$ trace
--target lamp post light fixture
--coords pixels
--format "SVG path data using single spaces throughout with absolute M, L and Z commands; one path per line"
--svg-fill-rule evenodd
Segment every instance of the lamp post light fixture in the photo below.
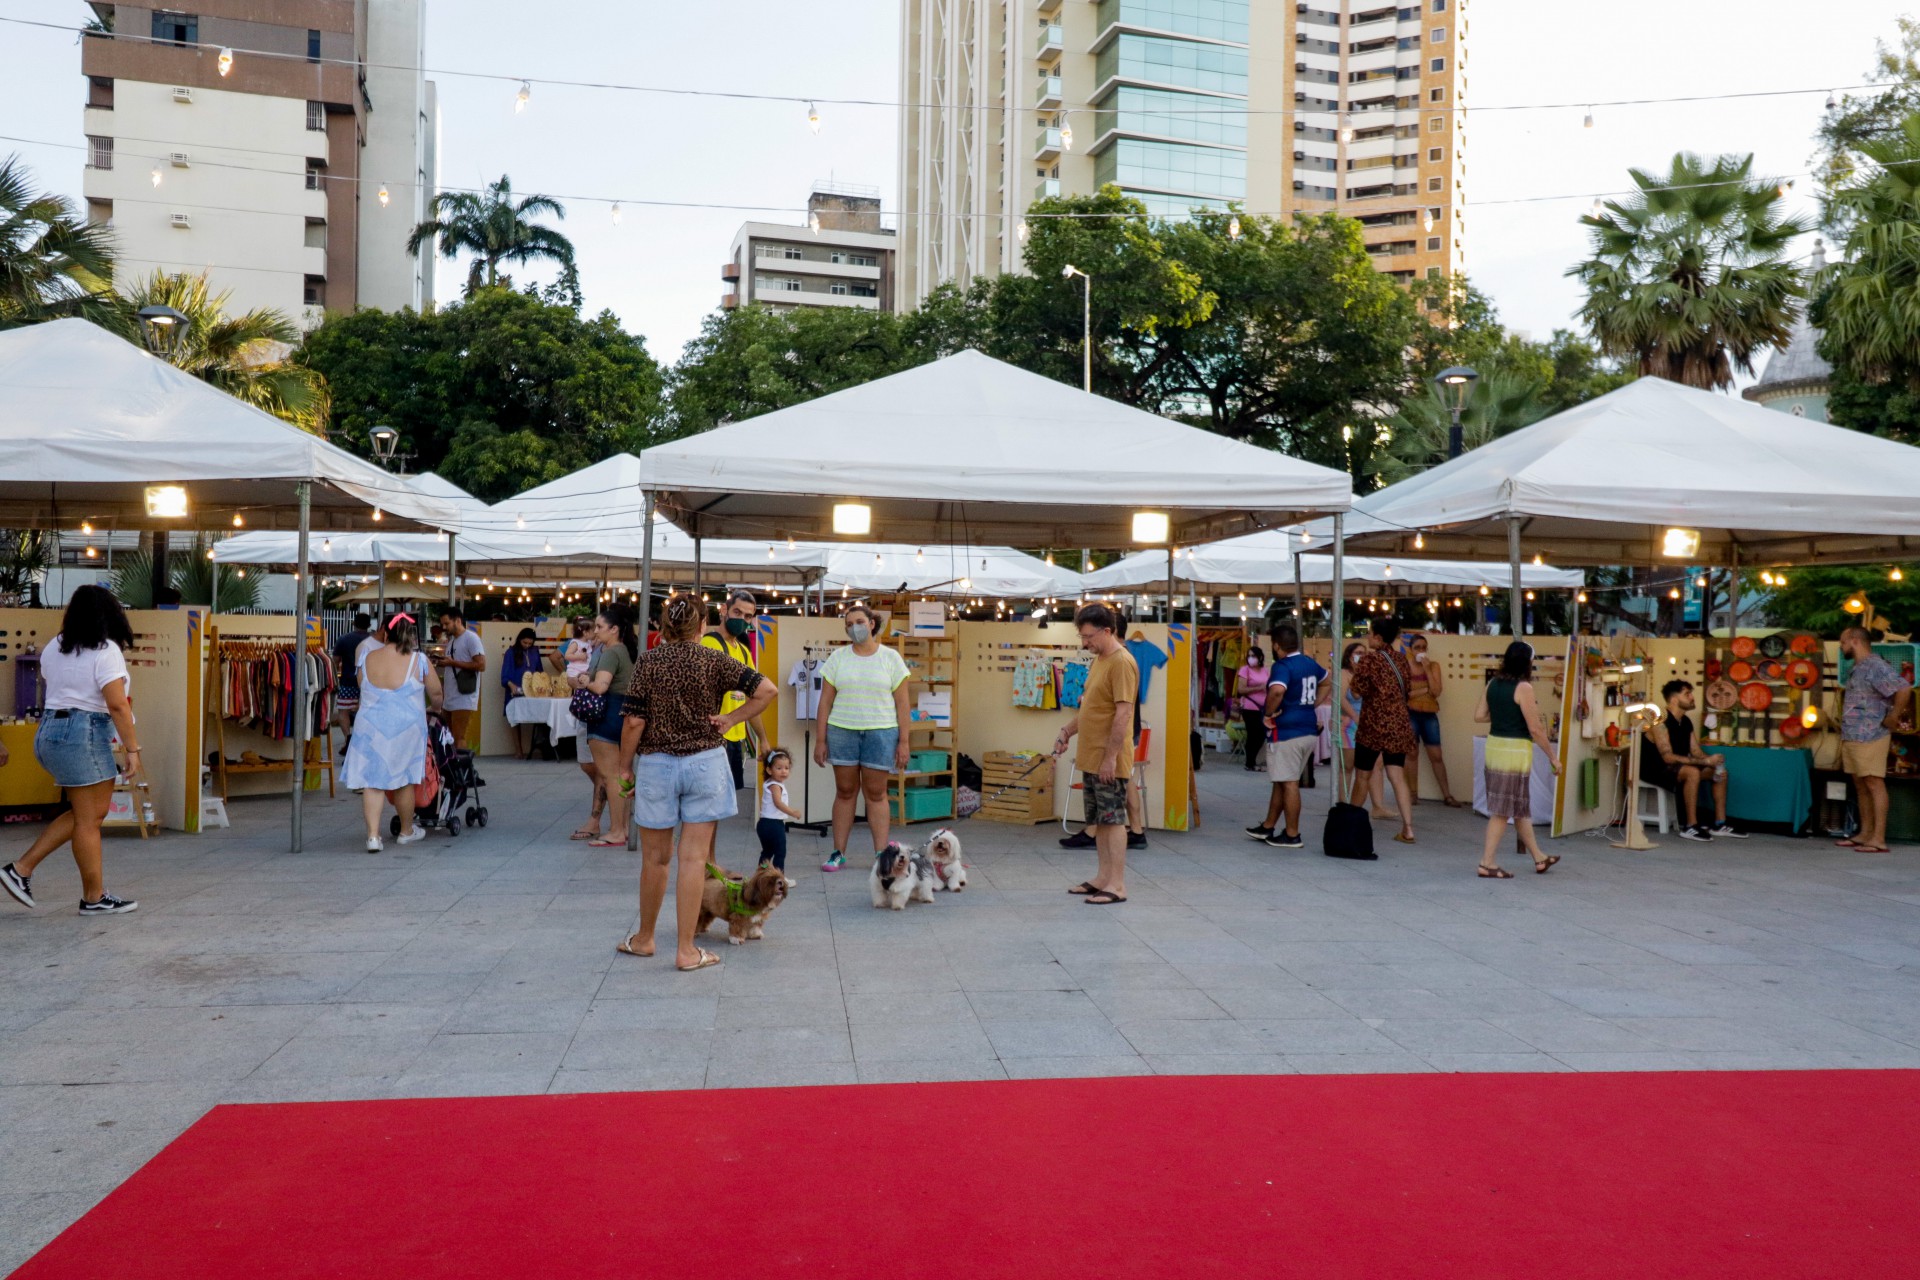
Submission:
M 184 336 L 190 319 L 176 308 L 163 305 L 151 305 L 141 309 L 138 313 L 145 341 L 150 351 L 164 359 L 171 356 Z
M 1459 457 L 1463 450 L 1462 414 L 1479 376 L 1476 370 L 1465 366 L 1454 366 L 1442 370 L 1433 379 L 1448 408 L 1451 418 L 1448 445 L 1449 460 Z
M 382 424 L 373 426 L 369 431 L 369 440 L 374 459 L 383 467 L 390 468 L 395 457 L 400 438 L 397 430 L 391 426 Z
M 1091 276 L 1068 262 L 1063 268 L 1062 274 L 1063 278 L 1079 277 L 1084 281 L 1083 304 L 1083 390 L 1091 394 L 1091 335 L 1090 310 Z

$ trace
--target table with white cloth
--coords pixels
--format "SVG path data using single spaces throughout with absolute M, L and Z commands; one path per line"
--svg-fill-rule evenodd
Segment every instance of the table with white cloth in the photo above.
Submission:
M 1533 760 L 1530 787 L 1531 820 L 1537 824 L 1552 822 L 1555 797 L 1555 778 L 1550 757 L 1536 743 L 1532 745 Z M 1474 788 L 1473 811 L 1482 816 L 1488 816 L 1485 774 L 1486 736 L 1475 736 L 1473 745 L 1474 769 Z
M 551 741 L 556 742 L 563 738 L 579 736 L 585 732 L 579 721 L 569 712 L 570 698 L 554 697 L 537 697 L 524 695 L 512 699 L 505 705 L 506 719 L 513 726 L 539 724 L 548 726 Z

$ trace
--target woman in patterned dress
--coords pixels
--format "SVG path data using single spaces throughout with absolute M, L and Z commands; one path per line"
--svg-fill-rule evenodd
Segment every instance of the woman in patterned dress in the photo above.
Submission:
M 357 665 L 362 698 L 342 772 L 343 785 L 363 792 L 363 811 L 367 829 L 366 852 L 377 853 L 384 847 L 378 827 L 384 803 L 391 802 L 401 822 L 397 844 L 409 844 L 424 838 L 424 832 L 414 824 L 414 785 L 424 779 L 427 745 L 427 698 L 438 710 L 442 697 L 441 681 L 418 648 L 417 627 L 408 615 L 398 613 L 388 625 L 384 643 L 363 645 Z

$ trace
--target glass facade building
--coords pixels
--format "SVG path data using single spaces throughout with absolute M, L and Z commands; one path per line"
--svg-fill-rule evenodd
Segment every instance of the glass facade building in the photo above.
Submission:
M 1197 207 L 1214 207 L 1246 198 L 1246 174 L 1249 0 L 1102 0 L 1098 6 L 1100 34 L 1095 46 L 1095 175 L 1097 184 L 1115 183 L 1158 214 L 1176 215 Z

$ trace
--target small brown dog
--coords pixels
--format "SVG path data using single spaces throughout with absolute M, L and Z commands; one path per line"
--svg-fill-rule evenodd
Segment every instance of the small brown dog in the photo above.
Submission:
M 770 866 L 762 867 L 744 880 L 710 869 L 702 893 L 702 903 L 695 934 L 703 934 L 716 919 L 724 920 L 729 928 L 729 945 L 739 945 L 748 940 L 761 940 L 767 918 L 786 899 L 787 891 L 784 875 Z

